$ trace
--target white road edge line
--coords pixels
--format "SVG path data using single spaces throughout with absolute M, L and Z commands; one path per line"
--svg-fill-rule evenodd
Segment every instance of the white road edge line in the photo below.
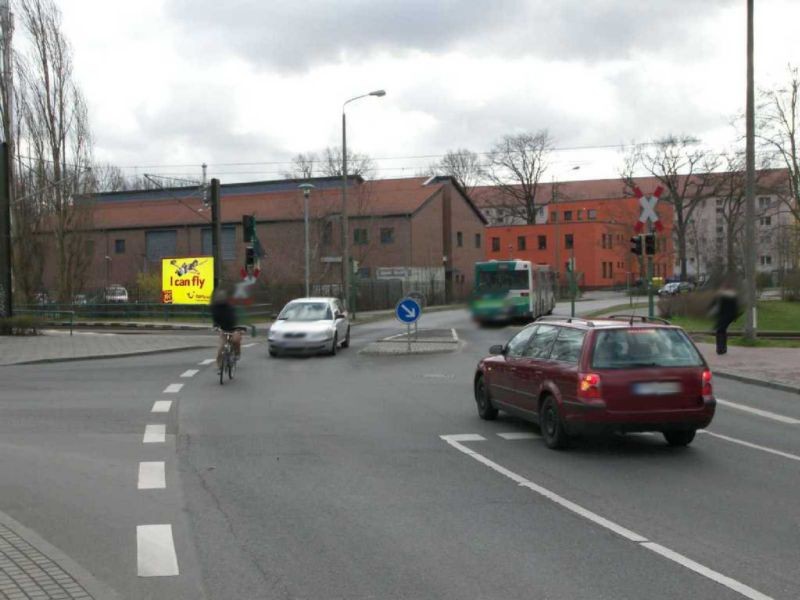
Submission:
M 217 360 L 213 358 L 208 358 L 210 359 L 205 359 L 199 362 L 198 365 L 203 366 L 205 366 L 213 363 Z
M 517 440 L 536 439 L 540 437 L 530 432 L 508 432 L 506 433 L 498 433 L 497 435 L 502 438 L 506 440 Z
M 439 437 L 454 448 L 515 482 L 520 486 L 531 490 L 574 513 L 629 540 L 647 548 L 676 563 L 716 582 L 752 600 L 773 600 L 770 597 L 744 584 L 706 567 L 659 544 L 651 542 L 643 536 L 601 516 L 527 479 L 463 445 L 463 441 L 479 441 L 486 438 L 476 434 L 458 434 L 456 435 L 443 435 Z
M 198 373 L 200 371 L 197 369 L 189 369 L 185 371 L 179 376 L 182 378 L 188 378 L 192 377 Z
M 170 524 L 137 525 L 137 572 L 140 577 L 175 576 L 179 575 L 179 571 L 172 533 L 172 529 Z
M 139 462 L 139 468 L 137 489 L 141 490 L 148 489 L 162 489 L 166 488 L 165 473 L 165 463 L 162 461 L 154 461 L 152 462 Z
M 698 433 L 708 435 L 733 443 L 757 450 L 800 462 L 800 455 L 796 455 L 756 444 L 739 439 L 706 430 L 698 430 Z
M 166 424 L 147 424 L 145 430 L 143 439 L 143 443 L 161 443 L 165 442 L 166 430 Z
M 795 418 L 782 415 L 772 412 L 736 403 L 724 399 L 716 398 L 718 404 L 753 414 L 776 421 L 788 424 L 800 424 L 800 419 Z
M 167 413 L 171 410 L 172 401 L 166 400 L 159 400 L 155 401 L 151 410 L 152 413 Z
M 176 393 L 180 392 L 180 391 L 184 385 L 185 384 L 179 383 L 170 383 L 163 391 L 163 393 Z

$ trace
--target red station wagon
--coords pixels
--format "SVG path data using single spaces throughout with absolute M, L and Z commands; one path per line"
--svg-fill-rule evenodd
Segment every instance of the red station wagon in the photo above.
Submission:
M 716 403 L 713 393 L 711 372 L 700 352 L 682 329 L 665 321 L 638 316 L 622 315 L 593 320 L 564 317 L 544 317 L 523 329 L 506 344 L 491 347 L 489 356 L 479 362 L 475 376 L 474 389 L 479 416 L 488 420 L 495 419 L 499 410 L 538 423 L 548 448 L 567 447 L 570 436 L 588 433 L 658 431 L 672 447 L 691 444 L 697 430 L 708 426 L 714 415 Z

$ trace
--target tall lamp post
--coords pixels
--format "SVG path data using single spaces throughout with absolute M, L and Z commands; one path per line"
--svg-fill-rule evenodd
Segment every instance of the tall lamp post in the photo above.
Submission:
M 315 188 L 314 184 L 304 183 L 297 186 L 303 191 L 304 199 L 304 234 L 305 256 L 305 296 L 310 298 L 310 263 L 309 240 L 309 216 L 308 203 L 311 190 Z
M 347 310 L 351 310 L 350 293 L 350 279 L 351 271 L 349 261 L 349 237 L 347 195 L 347 180 L 348 176 L 346 134 L 346 114 L 345 109 L 348 104 L 357 100 L 371 96 L 380 97 L 385 96 L 386 92 L 381 89 L 365 94 L 353 97 L 344 102 L 342 108 L 342 226 L 342 277 L 343 293 Z

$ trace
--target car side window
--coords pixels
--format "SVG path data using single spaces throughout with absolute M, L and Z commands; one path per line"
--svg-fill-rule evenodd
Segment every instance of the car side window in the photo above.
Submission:
M 506 356 L 517 357 L 522 356 L 527 347 L 530 340 L 538 327 L 529 327 L 521 331 L 509 341 L 506 347 Z
M 557 336 L 560 328 L 552 325 L 542 325 L 537 328 L 536 333 L 528 347 L 524 352 L 524 356 L 537 359 L 547 359 L 550 355 L 551 350 L 553 343 Z
M 585 331 L 568 327 L 562 327 L 554 345 L 550 357 L 553 360 L 577 364 L 579 360 L 583 343 L 585 336 Z

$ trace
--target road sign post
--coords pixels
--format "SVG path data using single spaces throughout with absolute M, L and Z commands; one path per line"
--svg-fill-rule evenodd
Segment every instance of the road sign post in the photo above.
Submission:
M 655 240 L 655 232 L 663 231 L 663 225 L 655 209 L 659 199 L 664 190 L 659 185 L 651 196 L 645 196 L 638 186 L 634 188 L 634 194 L 639 201 L 641 209 L 639 218 L 635 224 L 634 229 L 637 236 L 631 239 L 632 245 L 631 251 L 635 254 L 646 255 L 646 273 L 648 301 L 648 317 L 654 317 L 654 299 L 652 282 L 653 276 L 653 261 L 656 247 Z M 641 233 L 647 228 L 648 234 Z
M 395 316 L 400 322 L 406 324 L 407 328 L 407 349 L 410 354 L 411 350 L 411 324 L 416 324 L 421 315 L 422 310 L 421 305 L 416 299 L 407 297 L 400 300 L 397 304 L 395 310 Z

